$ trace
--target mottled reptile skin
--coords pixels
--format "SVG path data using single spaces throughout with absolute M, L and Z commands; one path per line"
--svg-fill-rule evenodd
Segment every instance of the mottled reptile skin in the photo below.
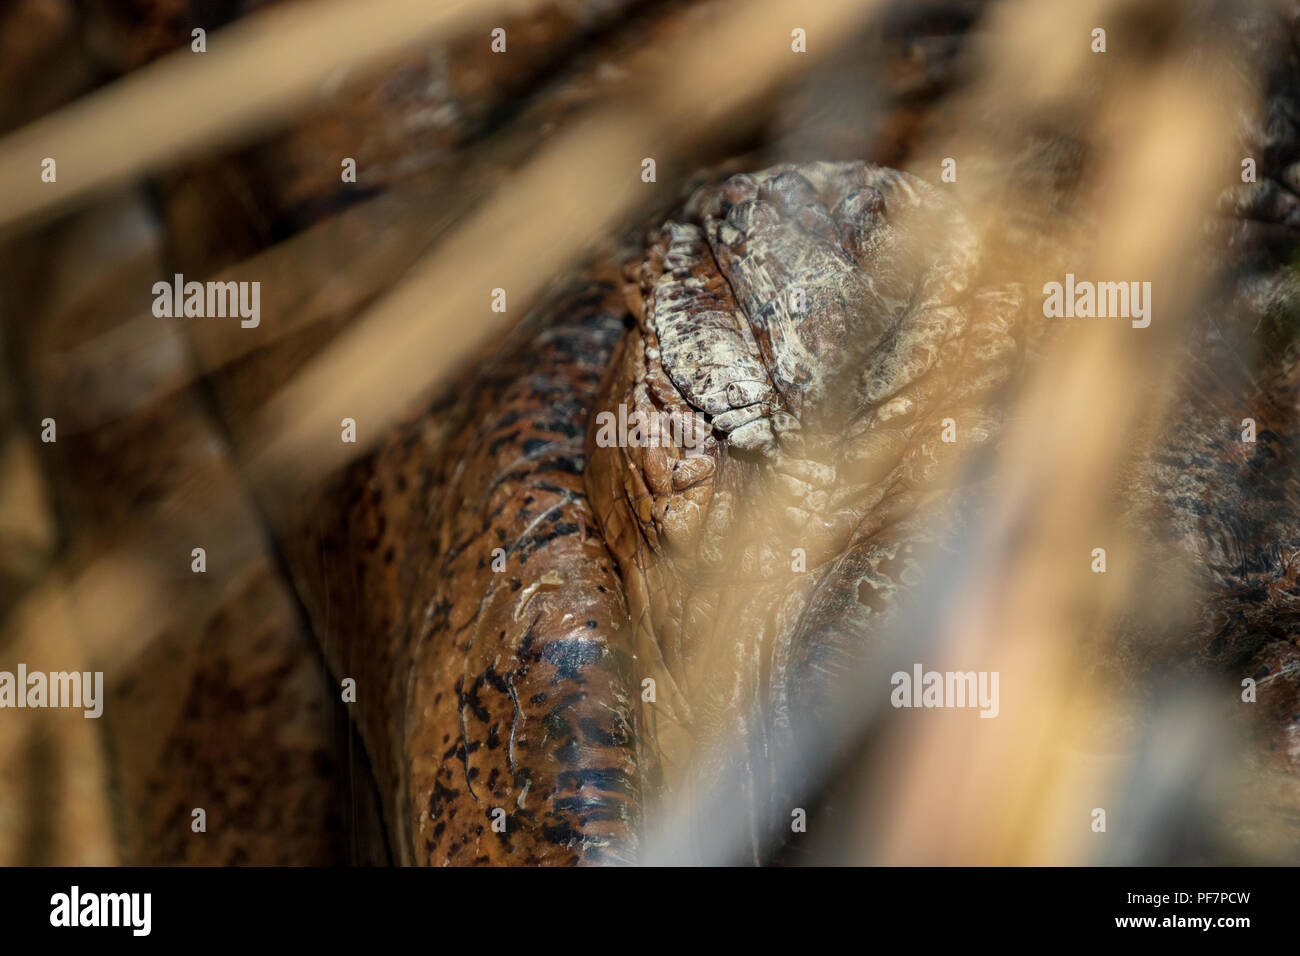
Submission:
M 522 333 L 520 344 L 488 363 L 438 425 L 422 418 L 402 428 L 371 458 L 357 464 L 327 498 L 347 503 L 338 528 L 307 544 L 303 561 L 321 560 L 302 582 L 321 632 L 383 636 L 381 642 L 355 641 L 327 649 L 339 674 L 355 676 L 362 690 L 357 703 L 363 734 L 376 753 L 381 788 L 391 799 L 393 837 L 408 862 L 457 864 L 506 862 L 555 864 L 626 861 L 635 849 L 640 791 L 632 722 L 635 693 L 621 584 L 583 492 L 583 450 L 588 412 L 615 341 L 623 330 L 621 297 L 607 277 L 563 295 Z
M 642 809 L 655 793 L 708 784 L 735 760 L 756 780 L 797 721 L 815 721 L 825 687 L 891 612 L 935 547 L 922 519 L 961 505 L 937 437 L 939 417 L 963 410 L 963 436 L 992 443 L 1000 424 L 991 398 L 1035 348 L 1023 291 L 980 273 L 979 253 L 936 186 L 864 163 L 786 167 L 709 185 L 640 243 L 563 284 L 444 398 L 422 408 L 306 504 L 304 525 L 275 527 L 287 566 L 281 568 L 226 456 L 225 434 L 331 338 L 365 294 L 191 386 L 183 348 L 127 368 L 67 365 L 67 349 L 148 309 L 146 280 L 174 266 L 204 276 L 429 167 L 455 182 L 457 149 L 549 61 L 530 61 L 495 85 L 462 88 L 473 68 L 411 58 L 356 94 L 326 121 L 316 116 L 255 149 L 172 172 L 156 184 L 156 211 L 135 193 L 74 218 L 33 245 L 15 271 L 47 254 L 53 275 L 110 246 L 132 283 L 110 268 L 67 301 L 23 303 L 40 335 L 6 344 L 33 383 L 31 404 L 74 423 L 49 469 L 76 571 L 130 527 L 169 572 L 185 613 L 114 680 L 123 859 L 145 862 L 329 862 L 345 858 L 338 759 L 338 680 L 356 679 L 357 702 L 345 705 L 371 757 L 394 860 L 431 864 L 602 863 L 636 860 Z M 1249 381 L 1223 380 L 1218 362 L 1238 339 L 1207 327 L 1182 406 L 1154 448 L 1127 473 L 1127 500 L 1199 569 L 1196 626 L 1181 631 L 1159 659 L 1122 657 L 1129 678 L 1168 663 L 1261 682 L 1260 728 L 1278 770 L 1300 772 L 1297 595 L 1296 361 L 1282 349 Z M 1286 281 L 1298 226 L 1295 52 L 1268 51 L 1281 64 L 1253 153 L 1261 157 L 1261 187 L 1237 198 L 1226 226 L 1243 258 L 1231 314 L 1286 332 L 1295 296 Z M 598 446 L 593 415 L 621 404 L 708 415 L 717 431 L 699 454 Z M 181 560 L 194 541 L 175 514 L 210 509 L 226 516 L 233 558 L 196 583 Z M 93 45 L 124 69 L 185 41 L 190 23 L 175 10 L 133 50 L 101 19 Z M 756 784 L 742 797 L 753 831 L 750 859 L 770 858 L 780 793 Z M 819 158 L 895 154 L 848 121 L 799 149 Z M 356 138 L 372 178 L 356 190 L 339 189 L 333 165 L 313 161 Z M 899 224 L 908 201 L 942 221 L 956 241 L 929 246 Z M 392 116 L 463 104 L 447 127 L 420 129 L 414 146 Z M 805 291 L 809 338 L 787 343 L 786 295 L 797 284 Z M 176 500 L 175 491 L 197 472 L 234 500 Z M 942 266 L 933 276 L 890 274 L 902 247 Z M 213 817 L 207 839 L 188 830 L 188 809 L 202 803 Z M 536 112 L 539 129 L 570 105 L 564 88 Z M 1257 445 L 1238 443 L 1234 424 L 1249 414 L 1261 423 Z M 529 126 L 494 175 L 541 141 Z M 295 596 L 325 653 L 327 676 L 296 613 Z M 770 265 L 798 257 L 786 280 L 754 275 Z M 429 93 L 425 82 L 450 70 L 455 94 Z M 564 43 L 591 24 L 560 14 Z M 710 643 L 716 619 L 745 641 Z M 723 380 L 701 366 L 705 355 L 738 372 Z M 358 246 L 372 241 L 374 222 L 359 216 Z M 644 677 L 658 683 L 653 706 L 641 696 Z M 742 753 L 716 757 L 718 745 L 739 741 Z M 576 73 L 583 83 L 601 74 L 592 62 Z M 796 546 L 812 573 L 791 570 Z

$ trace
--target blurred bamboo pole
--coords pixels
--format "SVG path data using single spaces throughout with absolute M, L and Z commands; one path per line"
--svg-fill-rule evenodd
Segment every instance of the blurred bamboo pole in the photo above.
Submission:
M 207 52 L 195 55 L 188 47 L 172 53 L 0 140 L 0 179 L 11 187 L 0 195 L 0 231 L 51 214 L 113 184 L 162 169 L 201 151 L 210 153 L 248 138 L 320 96 L 330 80 L 402 48 L 488 25 L 492 18 L 538 6 L 538 0 L 324 0 L 283 4 L 243 18 L 207 38 Z M 46 156 L 57 160 L 58 179 L 52 183 L 40 182 L 41 162 Z

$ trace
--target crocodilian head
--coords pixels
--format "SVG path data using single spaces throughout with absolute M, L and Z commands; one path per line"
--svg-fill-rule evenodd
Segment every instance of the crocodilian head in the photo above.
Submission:
M 681 215 L 649 235 L 642 258 L 628 265 L 628 299 L 635 321 L 615 355 L 598 415 L 685 420 L 702 424 L 675 432 L 682 440 L 615 440 L 592 429 L 588 442 L 587 489 L 627 585 L 638 666 L 654 683 L 654 701 L 642 699 L 638 737 L 652 804 L 702 807 L 718 787 L 728 788 L 750 821 L 752 851 L 760 859 L 789 828 L 788 787 L 776 777 L 780 754 L 815 729 L 828 684 L 861 651 L 920 561 L 921 533 L 910 520 L 926 499 L 950 493 L 940 422 L 961 412 L 975 443 L 994 434 L 997 417 L 983 406 L 1014 368 L 1023 298 L 1016 286 L 982 287 L 977 235 L 954 202 L 914 176 L 864 163 L 813 163 L 736 176 L 696 192 Z

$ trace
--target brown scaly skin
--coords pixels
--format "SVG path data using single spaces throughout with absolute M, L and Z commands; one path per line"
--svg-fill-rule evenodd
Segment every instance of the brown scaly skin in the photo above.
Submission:
M 398 860 L 437 863 L 609 862 L 635 854 L 638 811 L 648 789 L 674 785 L 658 755 L 675 747 L 705 754 L 702 780 L 720 772 L 706 763 L 709 745 L 730 735 L 780 744 L 786 723 L 812 715 L 826 675 L 892 607 L 930 547 L 916 517 L 951 505 L 934 419 L 936 404 L 979 411 L 1021 352 L 1016 291 L 975 281 L 958 322 L 917 309 L 877 387 L 838 379 L 870 356 L 830 331 L 808 353 L 817 361 L 780 370 L 778 349 L 752 332 L 767 388 L 740 397 L 702 457 L 595 446 L 590 414 L 616 400 L 687 410 L 690 375 L 674 378 L 650 352 L 662 343 L 645 309 L 669 256 L 669 237 L 660 232 L 634 274 L 629 297 L 636 326 L 619 339 L 624 308 L 612 263 L 552 300 L 501 357 L 462 383 L 456 403 L 428 409 L 340 479 L 302 543 L 287 541 L 294 577 L 337 678 L 356 677 L 359 693 L 352 710 L 374 758 Z M 1296 694 L 1293 367 L 1283 364 L 1235 405 L 1208 391 L 1169 430 L 1173 458 L 1139 480 L 1192 555 L 1204 556 L 1205 632 L 1191 636 L 1190 655 L 1221 671 L 1257 674 L 1280 765 L 1294 770 Z M 230 636 L 250 628 L 240 614 L 215 614 L 211 662 L 196 669 L 180 721 L 159 731 L 162 759 L 127 767 L 134 786 L 171 781 L 165 815 L 140 827 L 162 858 L 195 859 L 192 840 L 177 838 L 175 812 L 196 791 L 214 793 L 239 753 L 203 736 L 227 706 L 254 707 L 240 735 L 254 741 L 267 722 L 291 729 L 312 724 L 304 693 L 281 700 L 268 676 L 303 672 L 292 632 L 246 649 Z M 283 757 L 263 749 L 230 791 L 231 830 L 203 850 L 203 861 L 283 860 L 275 838 L 282 819 L 251 813 L 247 789 L 286 773 L 306 797 L 330 774 L 311 745 Z M 331 207 L 332 175 L 301 185 L 290 170 L 252 171 L 270 190 L 260 198 L 299 225 Z M 224 250 L 219 232 L 193 247 L 184 188 L 171 185 L 177 255 L 205 270 Z M 289 612 L 248 582 L 231 587 L 228 599 L 279 631 Z M 715 656 L 689 623 L 718 615 L 753 641 Z M 1290 249 L 1283 184 L 1288 164 L 1266 163 L 1272 189 L 1251 207 L 1281 208 L 1269 236 Z M 808 200 L 798 180 L 788 175 L 778 189 L 794 219 L 815 206 L 833 222 L 838 201 Z M 1261 421 L 1259 445 L 1239 449 L 1223 420 L 1227 406 Z M 772 488 L 783 505 L 769 523 L 746 529 L 745 500 Z M 826 478 L 867 460 L 877 465 L 850 483 L 847 500 L 829 500 Z M 318 802 L 294 818 L 307 837 L 332 811 Z M 656 707 L 635 706 L 646 672 L 661 677 Z M 807 543 L 808 576 L 789 573 L 789 548 Z M 307 123 L 301 154 L 333 148 L 328 127 L 318 141 Z M 754 859 L 768 849 L 756 786 Z M 709 568 L 733 548 L 753 560 L 736 568 Z M 329 849 L 307 844 L 295 848 L 299 861 L 328 859 Z M 821 387 L 805 373 L 823 364 L 839 384 Z M 703 201 L 677 215 L 682 221 L 710 218 Z M 506 810 L 506 833 L 491 830 L 491 809 Z M 379 131 L 374 155 L 388 158 L 393 139 Z M 255 228 L 240 256 L 271 240 Z M 490 567 L 497 545 L 509 551 L 503 572 Z M 372 89 L 359 95 L 353 109 L 373 112 Z M 150 800 L 138 799 L 134 814 L 149 822 Z M 1294 143 L 1274 143 L 1277 157 L 1295 156 Z M 1168 474 L 1194 476 L 1194 494 Z M 73 461 L 64 473 L 93 485 Z M 754 719 L 767 706 L 774 709 L 770 727 Z M 900 395 L 912 405 L 881 414 Z M 717 690 L 740 690 L 741 707 Z M 710 683 L 720 669 L 739 681 Z M 584 481 L 583 443 L 592 443 Z
M 571 842 L 551 819 L 511 817 L 511 828 L 517 824 L 525 831 L 498 853 L 489 853 L 492 847 L 482 843 L 478 829 L 484 823 L 483 806 L 474 800 L 469 811 L 460 810 L 454 802 L 447 812 L 448 817 L 453 811 L 467 829 L 438 829 L 443 820 L 429 817 L 431 809 L 428 796 L 456 791 L 461 801 L 472 801 L 464 782 L 465 760 L 460 758 L 461 778 L 456 777 L 457 759 L 444 757 L 447 749 L 461 733 L 468 737 L 467 748 L 482 747 L 469 755 L 471 764 L 497 752 L 487 744 L 499 719 L 480 727 L 473 718 L 473 708 L 467 709 L 471 716 L 462 728 L 459 723 L 460 709 L 440 711 L 436 716 L 419 715 L 420 720 L 430 719 L 432 729 L 422 736 L 438 759 L 428 773 L 432 782 L 412 783 L 407 792 L 407 764 L 426 759 L 423 752 L 413 752 L 413 744 L 402 744 L 405 731 L 396 725 L 395 713 L 401 713 L 402 701 L 409 692 L 402 684 L 403 677 L 414 665 L 401 640 L 419 641 L 425 623 L 417 621 L 409 626 L 393 623 L 423 611 L 420 601 L 411 597 L 428 584 L 418 586 L 409 583 L 409 576 L 399 578 L 397 571 L 409 562 L 403 555 L 423 555 L 428 543 L 411 542 L 395 544 L 391 567 L 385 564 L 388 547 L 370 547 L 381 526 L 388 535 L 410 523 L 408 500 L 390 479 L 379 483 L 385 490 L 382 496 L 376 496 L 363 480 L 364 490 L 346 520 L 351 522 L 351 531 L 337 532 L 357 544 L 341 545 L 354 563 L 349 565 L 343 556 L 329 563 L 329 572 L 298 571 L 296 575 L 300 595 L 313 613 L 313 621 L 334 662 L 336 676 L 355 676 L 362 687 L 384 687 L 382 698 L 364 690 L 355 709 L 365 712 L 359 722 L 367 731 L 367 738 L 387 800 L 385 808 L 397 858 L 419 861 L 516 862 L 532 858 L 558 862 L 619 858 L 619 850 L 603 851 L 598 842 L 604 839 L 598 817 L 585 824 L 595 836 L 589 848 L 584 844 L 580 853 L 562 845 Z M 266 350 L 265 362 L 260 354 L 232 369 L 224 369 L 212 380 L 221 397 L 221 407 L 238 420 L 241 407 L 256 407 L 259 396 L 270 392 L 284 377 L 334 331 L 323 327 L 307 330 L 300 342 L 284 341 Z M 539 99 L 537 110 L 529 112 L 526 128 L 536 121 L 542 128 L 588 100 L 605 81 L 601 67 L 607 58 L 593 55 L 590 63 L 580 64 L 573 77 L 554 90 L 556 104 L 546 105 L 550 92 Z M 170 212 L 184 209 L 186 190 L 169 183 L 163 189 L 178 245 L 174 250 L 179 266 L 202 275 L 207 271 L 202 250 L 195 252 L 194 236 L 206 237 L 206 231 L 186 227 L 195 218 L 208 222 L 206 214 L 172 216 Z M 336 531 L 320 531 L 324 519 L 311 520 L 307 548 L 300 547 L 292 530 L 286 534 L 286 545 L 291 551 L 290 562 L 296 569 L 317 567 L 319 556 L 314 546 L 318 532 L 333 540 Z M 476 579 L 458 578 L 458 590 L 443 590 L 466 614 L 490 584 Z M 420 447 L 424 463 L 440 474 L 434 485 L 421 484 L 422 502 L 435 501 L 446 492 L 440 463 L 443 452 Z M 392 445 L 376 461 L 376 475 L 384 476 L 411 466 L 396 450 L 401 445 Z M 304 137 L 308 144 L 320 135 L 312 123 L 304 123 L 287 133 L 290 143 Z M 264 174 L 254 180 L 257 191 L 286 189 L 294 183 L 291 177 L 285 183 Z M 422 432 L 432 442 L 442 428 L 436 415 L 448 412 L 444 409 L 425 420 Z M 666 14 L 663 22 L 653 25 L 656 32 L 669 32 L 682 27 Z M 330 201 L 324 183 L 320 184 L 314 209 L 327 208 Z M 527 435 L 510 437 L 504 447 L 521 454 L 520 443 Z M 428 645 L 446 652 L 453 660 L 457 651 L 443 642 L 430 640 Z M 588 799 L 586 794 L 559 794 L 561 804 Z M 202 196 L 213 195 L 211 179 L 198 178 Z M 529 708 L 524 715 L 526 726 L 537 727 L 538 713 Z M 583 517 L 588 536 L 597 534 L 595 518 Z M 338 501 L 349 501 L 356 484 L 339 493 Z M 547 827 L 561 838 L 557 849 L 546 835 Z M 489 776 L 500 767 L 483 764 L 482 773 Z M 507 793 L 507 801 L 516 799 L 522 783 Z M 632 37 L 638 43 L 645 39 L 645 33 L 633 30 Z M 512 630 L 507 638 L 515 645 L 522 637 Z M 257 374 L 257 366 L 270 367 L 272 374 Z M 376 705 L 382 699 L 394 708 L 386 711 Z M 267 148 L 270 154 L 284 147 L 282 142 Z M 520 145 L 526 147 L 532 138 L 522 135 Z M 556 304 L 554 311 L 563 316 L 563 304 Z M 633 813 L 639 801 L 628 799 Z M 333 193 L 341 192 L 336 183 L 328 188 Z M 535 782 L 529 794 L 536 794 L 539 784 Z M 394 637 L 394 629 L 400 629 L 403 637 Z M 592 814 L 579 814 L 579 823 Z M 504 708 L 504 701 L 497 695 L 497 704 Z M 444 744 L 442 738 L 449 734 L 453 738 Z M 223 248 L 220 255 L 228 255 L 231 250 Z M 327 497 L 326 513 L 332 508 Z M 571 492 L 581 491 L 580 483 Z M 419 666 L 435 667 L 436 662 Z M 374 125 L 368 119 L 364 128 Z M 548 549 L 545 560 L 552 560 Z M 541 557 L 530 562 L 534 567 Z M 438 803 L 439 810 L 448 801 Z M 543 725 L 542 734 L 550 733 Z M 419 723 L 413 715 L 412 725 Z M 542 819 L 546 826 L 536 825 Z
M 447 645 L 437 638 L 485 594 L 493 594 L 497 577 L 479 578 L 480 567 L 455 569 L 456 589 L 441 588 L 444 597 L 431 621 L 417 621 L 403 632 L 418 649 L 405 648 L 390 636 L 401 617 L 422 614 L 410 574 L 386 577 L 385 567 L 414 567 L 410 554 L 427 552 L 428 543 L 408 541 L 352 552 L 353 566 L 330 565 L 329 578 L 304 581 L 319 555 L 295 556 L 300 594 L 313 613 L 338 677 L 355 674 L 362 689 L 357 708 L 381 780 L 398 858 L 418 860 L 578 862 L 621 858 L 634 844 L 627 834 L 639 803 L 635 774 L 618 770 L 618 758 L 627 747 L 621 675 L 601 677 L 604 661 L 587 678 L 588 662 L 577 668 L 577 677 L 607 687 L 592 694 L 598 713 L 586 714 L 582 698 L 539 710 L 541 689 L 527 696 L 519 712 L 493 661 L 478 669 L 455 663 L 468 644 Z M 126 692 L 141 699 L 118 701 L 125 742 L 148 731 L 168 743 L 133 754 L 124 745 L 118 770 L 130 798 L 125 829 L 140 836 L 126 860 L 230 862 L 327 861 L 335 857 L 334 811 L 328 789 L 338 771 L 319 748 L 322 727 L 302 678 L 319 670 L 316 661 L 296 650 L 292 610 L 281 597 L 265 598 L 265 561 L 247 567 L 228 591 L 230 603 L 192 615 L 193 633 L 179 629 L 141 659 L 141 677 L 128 680 Z M 533 39 L 525 49 L 543 57 L 485 57 L 473 38 L 449 51 L 448 86 L 424 102 L 430 61 L 416 55 L 348 90 L 328 109 L 223 162 L 211 175 L 192 170 L 163 177 L 158 194 L 169 226 L 162 274 L 176 268 L 198 278 L 233 258 L 242 258 L 291 230 L 358 197 L 453 157 L 450 152 L 481 128 L 496 107 L 535 82 L 559 51 L 593 23 L 574 21 L 566 12 L 543 9 L 528 23 L 506 24 L 516 39 L 522 30 Z M 211 23 L 197 16 L 189 3 L 92 4 L 86 43 L 110 70 L 130 68 L 186 43 L 192 26 L 217 27 L 252 4 L 220 4 Z M 253 407 L 338 328 L 333 321 L 279 343 L 251 361 L 212 377 L 221 410 L 237 426 L 242 407 Z M 504 772 L 494 740 L 504 719 L 522 727 L 516 742 L 525 752 L 512 766 L 508 755 L 509 787 L 501 788 L 510 817 L 508 839 L 478 851 L 480 824 L 457 806 L 475 796 L 454 774 L 458 765 L 466 781 L 478 769 L 485 781 Z M 84 465 L 92 457 L 79 442 L 68 439 L 73 461 L 57 476 L 61 494 L 74 507 L 93 502 L 95 489 L 130 489 L 160 465 L 169 440 L 159 448 L 137 436 L 122 464 L 136 466 L 124 473 Z M 391 489 L 382 499 L 367 490 L 355 503 L 346 532 L 367 542 L 411 524 L 427 529 L 427 523 L 407 521 L 399 480 L 384 480 L 402 472 L 404 443 L 379 454 L 378 483 Z M 546 127 L 591 99 L 605 82 L 605 58 L 596 50 L 565 82 L 543 96 L 526 126 Z M 411 714 L 410 745 L 394 713 L 377 705 L 428 699 L 404 686 L 404 677 L 414 671 L 433 684 L 451 682 L 455 705 L 439 711 L 427 729 L 423 712 Z M 178 717 L 163 716 L 150 699 L 151 674 L 169 674 L 167 647 L 204 647 L 204 653 L 177 687 Z M 527 664 L 529 635 L 513 618 L 505 626 L 508 651 L 521 661 L 511 673 L 549 687 L 553 670 L 572 680 L 564 655 Z M 528 560 L 529 570 L 540 568 L 533 596 L 534 604 L 582 609 L 584 600 L 552 592 L 548 575 L 573 536 L 564 533 Z M 106 452 L 154 422 L 147 407 L 136 421 L 100 428 L 119 411 L 110 388 L 103 408 L 90 402 L 92 442 L 107 442 Z M 600 551 L 594 518 L 581 504 L 582 482 L 570 474 L 557 516 L 577 519 L 584 563 Z M 457 122 L 413 143 L 392 131 L 408 110 L 422 112 L 452 103 Z M 318 156 L 340 151 L 345 143 L 367 179 L 355 189 L 339 186 L 332 165 L 318 163 Z M 601 635 L 626 611 L 608 579 L 589 615 Z M 113 497 L 67 519 L 80 536 L 117 514 L 122 502 Z M 205 803 L 214 813 L 214 834 L 197 844 L 180 813 L 190 803 Z M 421 479 L 423 492 L 449 510 L 462 483 L 438 463 L 433 486 Z M 336 625 L 350 604 L 365 606 L 356 631 L 367 639 L 357 644 L 336 640 Z M 221 740 L 206 740 L 204 727 L 221 723 L 221 706 L 239 707 L 240 731 Z M 442 754 L 447 719 L 464 739 L 462 755 L 420 768 L 429 753 Z M 458 423 L 482 420 L 503 400 L 499 387 L 475 386 L 491 397 L 481 412 L 456 411 Z M 587 375 L 595 386 L 595 372 L 571 362 L 556 366 L 557 388 L 569 389 L 572 375 Z M 121 520 L 149 526 L 151 498 L 134 499 Z M 508 433 L 495 454 L 518 458 L 531 432 Z M 507 164 L 528 153 L 537 136 L 528 134 L 502 156 Z M 288 746 L 282 754 L 267 746 L 266 727 L 279 727 Z M 165 399 L 184 427 L 203 415 Z M 654 35 L 682 29 L 677 16 L 652 21 Z M 436 413 L 417 428 L 432 443 L 439 436 Z M 286 839 L 285 819 L 273 811 L 285 807 L 302 838 Z M 535 623 L 546 635 L 566 627 L 543 614 Z M 477 453 L 439 438 L 438 454 Z M 472 523 L 477 499 L 465 513 L 447 514 L 448 535 L 456 518 Z M 251 626 L 238 608 L 257 609 L 265 627 Z M 623 311 L 619 296 L 606 286 L 606 309 Z M 378 653 L 375 631 L 390 638 L 393 654 Z M 556 754 L 535 757 L 529 749 L 557 746 Z M 645 31 L 632 29 L 631 47 L 645 41 Z M 305 767 L 292 749 L 299 745 L 309 754 Z M 92 370 L 109 382 L 122 371 Z M 489 601 L 481 620 L 501 614 Z M 493 532 L 510 533 L 511 526 L 487 523 Z M 487 468 L 492 450 L 478 449 Z M 601 724 L 614 706 L 614 725 Z M 539 43 L 538 29 L 556 39 Z M 562 300 L 553 309 L 562 316 L 568 307 Z M 248 633 L 245 648 L 232 635 Z M 285 632 L 268 643 L 268 630 Z M 168 787 L 168 799 L 160 799 L 159 786 Z M 622 8 L 606 5 L 607 18 Z M 144 309 L 134 301 L 123 312 Z M 575 736 L 562 736 L 566 721 Z M 556 493 L 539 487 L 540 498 Z M 320 846 L 308 846 L 315 832 Z
M 321 565 L 303 578 L 314 615 L 322 633 L 383 635 L 381 642 L 346 640 L 328 648 L 337 674 L 357 678 L 357 713 L 365 737 L 375 754 L 381 789 L 390 796 L 391 831 L 403 861 L 440 864 L 557 864 L 626 862 L 635 850 L 640 792 L 633 731 L 634 688 L 621 585 L 584 494 L 582 473 L 587 414 L 614 342 L 623 331 L 621 295 L 609 274 L 557 298 L 511 347 L 481 370 L 437 428 L 423 417 L 399 429 L 373 457 L 357 464 L 327 499 L 350 501 L 338 524 L 303 549 L 301 561 L 320 553 Z M 354 587 L 342 595 L 327 583 L 354 577 Z M 504 831 L 492 828 L 496 809 L 504 810 Z

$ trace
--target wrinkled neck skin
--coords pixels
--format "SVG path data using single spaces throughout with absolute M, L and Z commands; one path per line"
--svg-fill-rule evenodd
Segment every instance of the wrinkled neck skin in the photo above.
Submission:
M 773 764 L 799 722 L 818 719 L 819 704 L 835 674 L 860 652 L 865 636 L 894 605 L 893 594 L 918 576 L 927 540 L 916 515 L 934 512 L 953 496 L 954 454 L 942 439 L 943 418 L 961 418 L 967 450 L 993 439 L 998 422 L 990 400 L 1017 367 L 1025 296 L 1014 284 L 990 284 L 982 277 L 976 234 L 953 203 L 929 185 L 907 174 L 864 163 L 815 163 L 739 175 L 695 193 L 678 220 L 649 235 L 643 258 L 626 266 L 628 305 L 636 321 L 616 351 L 593 422 L 602 414 L 705 420 L 698 444 L 588 433 L 587 491 L 626 586 L 642 693 L 638 738 L 648 801 L 699 801 L 724 779 L 740 780 L 753 862 L 771 856 L 784 795 Z

